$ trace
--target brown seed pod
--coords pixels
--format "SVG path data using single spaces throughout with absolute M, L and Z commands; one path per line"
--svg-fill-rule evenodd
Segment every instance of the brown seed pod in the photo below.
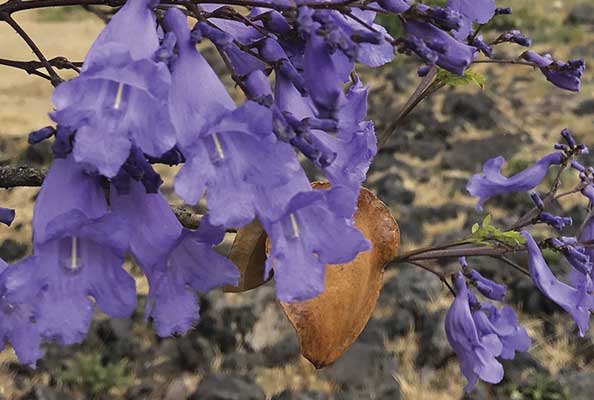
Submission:
M 266 254 L 265 249 L 267 236 L 261 224 L 256 219 L 253 222 L 239 229 L 237 233 L 228 256 L 229 259 L 233 262 L 240 272 L 240 278 L 238 286 L 224 286 L 224 292 L 242 292 L 253 289 L 267 282 L 271 277 L 264 277 L 265 269 Z
M 359 335 L 366 325 L 375 307 L 383 282 L 383 272 L 385 265 L 397 255 L 400 239 L 400 232 L 397 224 L 386 205 L 367 189 L 361 188 L 358 201 L 358 208 L 354 216 L 355 224 L 372 246 L 369 251 L 361 253 L 350 263 L 326 266 L 325 291 L 318 297 L 299 303 L 281 303 L 284 311 L 297 332 L 303 356 L 319 368 L 332 364 L 346 351 Z M 314 188 L 326 188 L 329 184 L 314 184 Z

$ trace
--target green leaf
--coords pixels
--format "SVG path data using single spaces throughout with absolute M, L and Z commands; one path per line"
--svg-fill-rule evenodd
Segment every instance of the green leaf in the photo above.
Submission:
M 512 246 L 519 246 L 525 244 L 525 239 L 518 231 L 502 231 L 498 228 L 492 225 L 491 226 L 492 219 L 491 215 L 487 215 L 482 222 L 482 226 L 477 223 L 474 224 L 471 229 L 471 235 L 466 240 L 476 243 L 489 245 L 492 241 Z
M 464 75 L 462 76 L 455 74 L 440 68 L 436 78 L 436 82 L 444 85 L 448 85 L 453 87 L 462 86 L 469 84 L 474 84 L 478 86 L 483 90 L 486 80 L 486 78 L 481 74 L 469 69 L 466 70 Z
M 485 228 L 491 225 L 490 223 L 491 223 L 492 218 L 490 214 L 489 214 L 483 219 L 482 224 L 483 228 Z

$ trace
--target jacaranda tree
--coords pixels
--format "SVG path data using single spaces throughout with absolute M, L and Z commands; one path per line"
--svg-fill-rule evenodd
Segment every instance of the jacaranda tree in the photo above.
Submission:
M 493 158 L 468 182 L 467 189 L 481 210 L 491 197 L 523 192 L 535 202 L 512 226 L 498 227 L 488 217 L 457 242 L 397 254 L 398 230 L 384 205 L 361 187 L 374 156 L 419 102 L 447 85 L 481 79 L 470 67 L 478 63 L 519 64 L 539 70 L 555 87 L 578 92 L 585 65 L 582 60 L 559 61 L 528 49 L 532 40 L 516 29 L 486 38 L 480 28 L 512 9 L 496 7 L 495 0 L 449 0 L 440 6 L 402 0 L 10 0 L 0 5 L 0 20 L 11 26 L 39 59 L 35 61 L 0 60 L 1 64 L 47 79 L 55 88 L 50 115 L 55 124 L 29 134 L 29 144 L 51 139 L 54 160 L 48 172 L 27 168 L 1 167 L 0 187 L 42 185 L 33 210 L 33 254 L 13 265 L 0 264 L 0 348 L 9 342 L 21 362 L 33 367 L 43 355 L 42 343 L 74 344 L 85 340 L 95 307 L 112 317 L 129 317 L 136 307 L 135 281 L 122 266 L 130 254 L 149 280 L 150 292 L 145 312 L 160 337 L 186 333 L 200 317 L 196 295 L 228 284 L 245 291 L 273 278 L 277 296 L 300 334 L 303 353 L 319 367 L 334 361 L 359 334 L 375 305 L 374 288 L 348 339 L 322 349 L 324 324 L 316 321 L 330 316 L 301 312 L 314 299 L 318 313 L 330 299 L 324 288 L 350 285 L 352 298 L 367 297 L 367 292 L 357 292 L 357 279 L 334 272 L 335 264 L 352 263 L 363 271 L 375 269 L 376 281 L 385 266 L 409 263 L 437 274 L 454 296 L 444 326 L 470 391 L 479 380 L 498 384 L 505 374 L 501 362 L 529 349 L 532 341 L 511 307 L 505 304 L 506 287 L 483 276 L 472 265 L 471 257 L 493 257 L 531 278 L 536 289 L 569 313 L 584 336 L 594 307 L 594 169 L 577 161 L 589 150 L 564 129 L 554 151 L 512 177 L 502 175 L 503 157 Z M 117 10 L 81 62 L 46 57 L 11 15 L 25 10 L 72 5 L 107 6 Z M 378 138 L 367 115 L 367 88 L 356 72 L 358 63 L 374 68 L 391 62 L 396 55 L 418 58 L 419 86 L 389 130 Z M 550 213 L 552 202 L 581 194 L 589 213 L 576 238 L 562 234 L 572 219 Z M 175 193 L 190 207 L 204 200 L 208 211 L 203 214 L 171 207 L 159 189 L 162 181 L 153 164 L 181 165 L 174 182 Z M 199 50 L 205 41 L 217 49 L 245 99 L 238 105 Z M 243 269 L 213 249 L 230 229 L 238 232 L 246 257 L 261 251 L 261 263 L 247 263 Z M 559 280 L 544 261 L 543 248 L 563 254 L 571 266 L 570 282 Z M 447 275 L 428 267 L 423 261 L 460 257 L 460 271 Z M 311 184 L 301 165 L 312 162 L 328 182 Z M 570 192 L 558 193 L 566 170 L 579 175 L 579 182 Z M 518 44 L 517 58 L 500 58 L 495 50 L 500 43 Z M 559 233 L 551 237 L 533 237 L 531 227 L 546 223 Z M 527 269 L 507 257 L 515 253 L 527 253 Z M 389 31 L 377 21 L 398 21 L 401 32 Z M 78 76 L 65 82 L 58 73 L 62 69 L 76 70 Z M 10 226 L 15 211 L 2 208 L 1 221 Z M 554 169 L 553 185 L 543 188 L 541 184 Z

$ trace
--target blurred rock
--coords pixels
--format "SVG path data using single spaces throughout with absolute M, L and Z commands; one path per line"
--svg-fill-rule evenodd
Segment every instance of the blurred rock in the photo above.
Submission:
M 415 193 L 412 191 L 405 188 L 402 177 L 397 174 L 388 174 L 373 184 L 375 189 L 376 187 L 378 197 L 388 204 L 409 205 L 415 200 Z
M 395 311 L 401 308 L 406 308 L 414 314 L 423 314 L 427 304 L 438 296 L 442 289 L 442 285 L 439 279 L 429 272 L 409 265 L 399 265 L 397 276 L 386 282 L 380 295 L 379 303 L 385 305 L 393 307 Z
M 451 150 L 444 153 L 441 167 L 447 169 L 456 169 L 476 173 L 480 172 L 483 164 L 490 159 L 499 156 L 509 159 L 525 146 L 530 140 L 528 134 L 497 134 L 487 138 L 481 139 L 461 140 L 451 143 Z M 480 148 L 480 152 L 476 150 Z
M 280 341 L 272 345 L 261 350 L 262 354 L 264 357 L 264 365 L 268 367 L 278 367 L 296 360 L 300 355 L 300 348 L 297 336 L 293 331 L 283 337 Z
M 65 393 L 51 388 L 40 385 L 36 385 L 32 390 L 20 398 L 20 400 L 72 400 L 74 398 Z
M 573 400 L 591 400 L 594 395 L 594 373 L 590 371 L 574 371 L 561 376 L 559 379 L 560 384 L 564 387 L 567 392 L 567 398 Z
M 219 374 L 207 375 L 200 383 L 195 393 L 190 396 L 187 400 L 262 400 L 266 398 L 265 394 L 258 385 L 248 378 L 242 376 L 231 374 Z
M 9 239 L 4 240 L 0 246 L 0 257 L 4 260 L 9 263 L 16 261 L 22 258 L 27 254 L 28 250 L 28 245 L 21 243 L 9 238 Z
M 567 18 L 566 22 L 570 24 L 589 24 L 594 25 L 594 5 L 584 3 L 576 5 L 570 12 Z
M 448 101 L 443 102 L 443 113 L 450 116 L 455 119 L 460 121 L 460 123 L 467 122 L 471 123 L 480 129 L 492 129 L 498 125 L 503 117 L 498 109 L 497 103 L 482 91 L 479 91 L 474 94 L 460 93 L 454 92 L 448 93 Z
M 286 390 L 274 396 L 273 396 L 271 400 L 331 400 L 330 394 L 311 391 L 295 392 Z
M 331 380 L 343 388 L 363 388 L 372 387 L 381 382 L 386 382 L 393 381 L 393 375 L 397 368 L 397 363 L 384 347 L 365 343 L 355 342 L 333 365 L 324 369 L 320 372 L 323 376 Z
M 418 356 L 416 361 L 419 366 L 429 365 L 438 368 L 444 365 L 446 361 L 455 356 L 455 354 L 447 339 L 445 331 L 445 317 L 448 310 L 444 309 L 433 313 L 425 313 L 420 331 L 420 346 Z
M 386 333 L 387 339 L 392 339 L 406 335 L 415 328 L 415 319 L 413 313 L 407 309 L 401 308 L 394 310 L 394 315 L 382 321 Z
M 585 115 L 594 114 L 594 99 L 588 99 L 579 103 L 577 107 L 573 110 L 576 115 Z

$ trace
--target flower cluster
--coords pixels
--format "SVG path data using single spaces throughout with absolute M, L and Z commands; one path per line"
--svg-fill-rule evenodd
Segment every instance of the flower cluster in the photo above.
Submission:
M 11 266 L 0 264 L 0 344 L 11 343 L 20 361 L 33 366 L 42 355 L 41 344 L 48 341 L 65 345 L 81 342 L 87 334 L 95 306 L 111 317 L 128 317 L 136 307 L 136 283 L 124 267 L 125 257 L 131 254 L 150 284 L 146 313 L 160 337 L 184 333 L 200 318 L 195 293 L 238 282 L 239 273 L 231 262 L 213 250 L 227 231 L 258 220 L 272 242 L 265 268 L 266 278 L 273 275 L 278 298 L 285 302 L 303 301 L 319 295 L 324 289 L 325 265 L 348 262 L 371 246 L 353 224 L 359 190 L 378 147 L 372 121 L 367 120 L 367 89 L 355 72 L 357 62 L 374 68 L 392 61 L 395 52 L 418 55 L 425 64 L 418 70 L 421 76 L 438 67 L 461 76 L 482 54 L 493 58 L 493 46 L 507 42 L 529 47 L 531 39 L 513 30 L 488 43 L 478 32 L 480 26 L 511 10 L 497 8 L 494 0 L 449 0 L 443 8 L 405 0 L 380 0 L 373 2 L 264 0 L 245 15 L 224 4 L 162 4 L 157 0 L 128 0 L 97 38 L 88 53 L 78 77 L 58 85 L 52 97 L 55 110 L 50 115 L 58 126 L 42 128 L 28 136 L 31 145 L 53 137 L 54 160 L 36 201 L 33 222 L 33 255 Z M 464 274 L 455 275 L 456 299 L 446 321 L 448 337 L 460 358 L 471 388 L 478 379 L 497 383 L 504 374 L 497 358 L 511 358 L 531 344 L 510 307 L 499 309 L 489 301 L 480 302 L 467 286 L 466 279 L 488 300 L 503 301 L 506 288 L 469 269 L 464 260 Z M 530 238 L 525 234 L 531 256 L 531 272 L 538 288 L 572 314 L 583 331 L 591 305 L 592 266 L 587 248 L 563 238 L 548 244 L 563 252 L 575 267 L 577 284 L 571 286 L 554 282 Z M 566 165 L 573 156 L 587 151 L 566 132 L 566 143 L 522 173 L 509 178 L 501 176 L 502 157 L 492 160 L 469 182 L 468 191 L 479 198 L 479 207 L 493 195 L 534 189 L 553 165 Z M 174 179 L 175 194 L 191 207 L 204 201 L 208 210 L 196 231 L 183 228 L 160 190 L 162 180 L 153 164 L 182 165 Z M 529 51 L 523 55 L 526 63 L 539 67 L 553 84 L 569 90 L 578 90 L 584 62 L 561 63 Z M 246 98 L 235 100 L 196 46 L 207 41 L 216 48 Z M 404 36 L 395 39 L 376 20 L 377 12 L 397 16 L 403 22 Z M 331 184 L 325 189 L 313 189 L 301 164 L 312 163 Z M 574 163 L 581 176 L 580 190 L 594 202 L 593 171 Z M 545 212 L 543 206 L 537 220 L 561 229 L 571 221 Z M 0 222 L 10 224 L 15 215 L 13 210 L 0 209 Z M 182 7 L 199 21 L 191 28 Z M 593 218 L 583 234 L 593 236 Z
M 469 268 L 466 260 L 462 259 L 463 272 L 454 275 L 453 280 L 456 291 L 456 298 L 447 315 L 446 322 L 447 337 L 459 357 L 462 372 L 468 380 L 467 391 L 471 390 L 479 379 L 491 383 L 499 383 L 503 377 L 503 369 L 497 358 L 512 359 L 516 351 L 527 351 L 530 346 L 530 340 L 525 330 L 519 326 L 514 311 L 506 306 L 501 311 L 488 302 L 479 302 L 467 286 L 467 279 L 481 295 L 490 300 L 503 301 L 506 287 L 485 278 L 476 271 Z M 537 243 L 531 233 L 526 230 L 520 231 L 528 257 L 529 275 L 540 292 L 559 306 L 573 318 L 577 325 L 579 335 L 584 336 L 589 327 L 590 314 L 594 311 L 593 263 L 594 259 L 594 216 L 591 212 L 579 237 L 552 237 Z M 573 223 L 571 218 L 552 214 L 545 211 L 560 182 L 554 183 L 552 191 L 547 194 L 546 200 L 533 190 L 544 180 L 550 167 L 556 165 L 563 169 L 572 168 L 579 172 L 580 184 L 567 194 L 582 193 L 586 197 L 590 211 L 594 206 L 592 195 L 594 191 L 593 168 L 583 166 L 574 158 L 588 153 L 588 148 L 582 144 L 578 144 L 569 130 L 565 129 L 560 133 L 566 144 L 555 144 L 556 151 L 544 157 L 531 166 L 510 177 L 503 176 L 500 171 L 504 159 L 500 157 L 485 162 L 482 174 L 476 174 L 469 181 L 467 189 L 470 194 L 479 198 L 477 207 L 481 209 L 486 200 L 494 196 L 515 192 L 528 192 L 535 204 L 535 216 L 515 229 L 519 229 L 525 226 L 544 223 L 557 231 L 562 231 Z M 562 254 L 570 266 L 570 282 L 565 282 L 556 277 L 547 264 L 541 250 L 546 248 Z

